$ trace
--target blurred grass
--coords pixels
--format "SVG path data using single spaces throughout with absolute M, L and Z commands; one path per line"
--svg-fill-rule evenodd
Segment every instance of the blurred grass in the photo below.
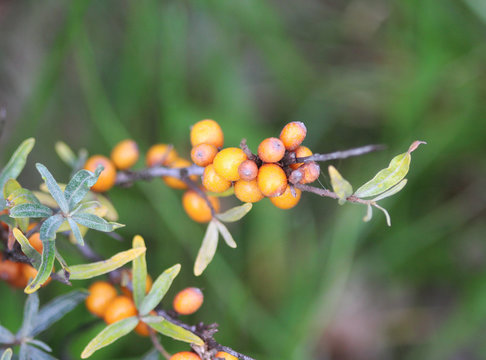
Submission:
M 306 142 L 317 153 L 374 143 L 386 143 L 389 150 L 333 164 L 357 187 L 417 138 L 429 143 L 414 153 L 407 187 L 394 198 L 383 201 L 391 213 L 393 225 L 390 229 L 377 211 L 371 223 L 361 223 L 365 209 L 306 195 L 297 209 L 281 212 L 267 201 L 257 204 L 248 217 L 230 227 L 239 245 L 235 251 L 221 244 L 215 260 L 201 278 L 193 278 L 191 268 L 205 228 L 190 222 L 180 206 L 180 193 L 169 190 L 159 180 L 126 189 L 115 189 L 110 195 L 127 227 L 120 232 L 127 240 L 141 232 L 152 249 L 147 258 L 152 277 L 178 261 L 184 268 L 167 299 L 184 286 L 201 286 L 207 299 L 201 312 L 188 320 L 220 323 L 219 341 L 259 359 L 477 359 L 485 352 L 481 334 L 486 324 L 484 214 L 486 79 L 485 13 L 482 1 L 322 1 L 205 1 L 161 2 L 153 0 L 88 2 L 51 0 L 42 3 L 3 1 L 0 5 L 0 102 L 9 112 L 7 127 L 1 139 L 3 162 L 19 141 L 31 135 L 37 138 L 36 150 L 20 180 L 34 188 L 41 180 L 31 165 L 38 160 L 49 166 L 61 181 L 69 174 L 53 153 L 54 140 L 60 139 L 94 153 L 108 154 L 112 145 L 126 137 L 133 137 L 144 151 L 155 142 L 173 143 L 181 155 L 189 156 L 188 126 L 203 118 L 215 118 L 225 130 L 225 144 L 235 147 L 244 136 L 253 150 L 264 137 L 276 136 L 287 121 L 304 120 L 309 130 Z M 22 295 L 1 284 L 0 322 L 14 329 L 20 323 Z M 134 336 L 95 355 L 93 359 L 138 358 L 151 344 Z M 81 306 L 43 338 L 60 354 L 64 346 L 62 337 L 90 318 Z M 106 256 L 130 246 L 93 233 L 90 243 Z M 73 339 L 69 352 L 75 359 L 97 327 Z M 67 289 L 54 283 L 40 294 L 44 301 Z M 369 303 L 370 318 L 353 315 L 354 307 Z M 81 261 L 67 244 L 63 249 L 73 263 Z M 400 317 L 393 314 L 418 312 L 425 316 Z M 170 352 L 185 346 L 167 341 Z M 366 289 L 355 294 L 356 282 Z M 321 183 L 330 185 L 325 171 Z M 237 202 L 225 199 L 225 208 Z

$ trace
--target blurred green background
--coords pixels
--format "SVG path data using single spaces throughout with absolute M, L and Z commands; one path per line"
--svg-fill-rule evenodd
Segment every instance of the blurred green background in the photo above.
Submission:
M 173 143 L 182 155 L 189 156 L 189 126 L 202 118 L 215 118 L 225 131 L 225 146 L 236 146 L 244 136 L 253 150 L 264 137 L 277 136 L 285 123 L 296 120 L 305 122 L 309 130 L 305 144 L 320 153 L 375 143 L 387 144 L 387 151 L 332 163 L 357 188 L 417 139 L 429 142 L 414 153 L 408 184 L 400 194 L 382 202 L 391 213 L 393 226 L 389 229 L 378 211 L 370 223 L 363 223 L 364 208 L 306 194 L 297 208 L 287 211 L 277 209 L 267 200 L 257 204 L 245 219 L 229 227 L 240 246 L 235 251 L 221 244 L 216 258 L 201 278 L 192 276 L 192 265 L 205 228 L 190 221 L 181 208 L 181 192 L 170 190 L 159 180 L 109 192 L 126 228 L 119 231 L 127 241 L 121 243 L 102 234 L 90 233 L 88 240 L 104 257 L 129 247 L 131 236 L 140 232 L 149 244 L 148 267 L 153 277 L 177 261 L 183 268 L 164 304 L 168 308 L 174 292 L 188 286 L 203 287 L 206 301 L 201 311 L 185 320 L 220 324 L 216 340 L 258 359 L 425 359 L 486 359 L 486 224 L 485 219 L 486 131 L 486 2 L 482 0 L 342 0 L 328 0 L 84 1 L 0 1 L 0 105 L 8 109 L 7 121 L 0 140 L 2 164 L 21 140 L 33 135 L 38 141 L 20 181 L 27 187 L 36 188 L 41 181 L 33 163 L 42 161 L 62 183 L 70 173 L 54 153 L 54 142 L 61 139 L 75 148 L 108 155 L 114 143 L 131 136 L 144 152 L 155 142 Z M 40 338 L 52 346 L 56 357 L 75 360 L 88 340 L 102 328 L 102 323 L 81 334 L 78 327 L 94 318 L 81 306 Z M 95 359 L 137 359 L 152 347 L 149 340 L 132 335 L 91 357 Z M 0 288 L 0 322 L 14 330 L 20 325 L 24 294 L 1 283 Z M 40 292 L 42 303 L 69 289 L 54 282 Z M 71 263 L 82 261 L 66 241 L 61 249 Z M 184 344 L 163 340 L 169 351 L 188 349 Z M 329 187 L 328 171 L 322 171 L 320 182 Z M 231 199 L 223 201 L 226 208 L 238 203 Z

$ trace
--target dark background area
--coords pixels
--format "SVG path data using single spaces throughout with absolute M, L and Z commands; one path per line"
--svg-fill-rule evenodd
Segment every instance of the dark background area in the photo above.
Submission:
M 297 208 L 287 211 L 277 209 L 267 200 L 257 203 L 246 218 L 229 227 L 240 247 L 235 250 L 220 245 L 216 258 L 200 279 L 192 276 L 192 265 L 205 228 L 190 221 L 181 208 L 181 192 L 169 189 L 159 180 L 109 192 L 126 226 L 118 232 L 127 240 L 120 243 L 103 234 L 89 233 L 88 240 L 97 251 L 107 257 L 130 246 L 131 236 L 142 233 L 149 247 L 147 261 L 152 278 L 174 263 L 182 263 L 182 271 L 164 303 L 168 308 L 174 292 L 190 285 L 205 289 L 204 307 L 187 321 L 221 324 L 217 340 L 257 359 L 414 359 L 484 359 L 486 355 L 486 224 L 485 220 L 486 4 L 483 0 L 418 0 L 406 1 L 366 0 L 336 0 L 78 1 L 4 1 L 0 1 L 0 104 L 9 112 L 0 142 L 2 165 L 22 140 L 34 135 L 37 144 L 19 181 L 33 190 L 41 181 L 34 162 L 43 162 L 61 183 L 68 180 L 69 170 L 54 153 L 54 141 L 63 140 L 76 149 L 84 147 L 91 153 L 109 154 L 114 143 L 129 137 L 137 141 L 143 153 L 155 142 L 173 143 L 182 156 L 189 157 L 189 126 L 202 118 L 215 118 L 225 131 L 225 146 L 237 146 L 244 136 L 253 150 L 264 137 L 277 136 L 287 121 L 304 121 L 309 131 L 305 144 L 320 153 L 375 143 L 387 144 L 386 151 L 332 163 L 357 188 L 417 139 L 429 142 L 414 152 L 408 185 L 398 195 L 382 202 L 392 216 L 392 228 L 387 227 L 383 215 L 377 212 L 370 223 L 361 222 L 366 208 L 353 204 L 339 205 L 334 201 L 306 193 Z M 75 329 L 94 318 L 81 306 L 40 338 L 52 346 L 57 357 L 67 352 L 74 360 L 102 324 L 80 335 Z M 95 354 L 92 359 L 137 359 L 151 348 L 150 341 L 134 334 Z M 24 294 L 1 283 L 0 288 L 0 322 L 14 331 L 20 325 Z M 40 291 L 42 303 L 69 289 L 57 282 Z M 67 241 L 58 241 L 70 264 L 82 261 Z M 170 352 L 188 348 L 184 344 L 163 339 Z M 326 188 L 330 185 L 326 170 L 319 179 Z M 225 209 L 238 203 L 234 199 L 223 200 Z M 88 286 L 89 282 L 75 282 L 74 286 Z

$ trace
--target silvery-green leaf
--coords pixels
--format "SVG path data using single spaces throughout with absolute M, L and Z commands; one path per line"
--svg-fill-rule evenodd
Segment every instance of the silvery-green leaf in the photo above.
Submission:
M 71 217 L 71 218 L 79 224 L 87 227 L 92 229 L 104 232 L 110 232 L 118 228 L 125 226 L 125 225 L 113 222 L 109 222 L 102 218 L 93 214 L 87 213 L 78 212 Z
M 394 186 L 402 180 L 406 175 L 408 173 L 411 160 L 411 153 L 421 144 L 426 144 L 422 141 L 415 141 L 409 148 L 407 152 L 398 155 L 392 159 L 387 168 L 380 171 L 375 175 L 375 177 L 366 183 L 357 190 L 354 195 L 361 198 L 364 198 L 378 195 L 386 191 Z
M 145 296 L 146 290 L 146 284 L 147 272 L 145 252 L 134 259 L 132 263 L 132 291 L 135 304 L 138 309 Z M 132 248 L 146 248 L 144 240 L 140 235 L 136 235 L 133 239 Z
M 68 204 L 69 209 L 72 211 L 75 207 L 86 195 L 89 191 L 91 187 L 95 184 L 98 179 L 100 172 L 101 174 L 102 167 L 98 167 L 94 174 L 89 171 L 84 169 L 80 170 L 74 175 L 66 186 L 64 191 L 64 195 Z
M 35 143 L 35 138 L 29 138 L 21 143 L 14 153 L 10 159 L 7 164 L 0 173 L 0 189 L 3 189 L 5 184 L 8 179 L 16 179 L 23 169 L 25 165 L 27 156 L 31 151 Z
M 180 341 L 191 343 L 198 345 L 202 345 L 204 344 L 203 340 L 196 335 L 189 331 L 179 326 L 168 321 L 164 317 L 158 316 L 145 316 L 141 319 L 146 323 L 153 329 L 158 332 L 164 335 Z
M 31 359 L 31 355 L 30 348 L 26 343 L 21 343 L 19 349 L 19 355 L 18 359 L 21 360 L 29 360 Z
M 367 212 L 364 218 L 363 219 L 364 222 L 367 222 L 371 220 L 372 218 L 373 213 L 372 212 L 372 208 L 371 204 L 368 204 L 367 207 Z
M 77 160 L 77 157 L 71 149 L 67 144 L 61 141 L 59 141 L 55 143 L 55 150 L 58 155 L 62 161 L 72 168 L 74 168 L 76 164 Z
M 234 222 L 239 220 L 245 216 L 251 209 L 252 207 L 252 203 L 245 203 L 241 205 L 234 207 L 230 209 L 225 212 L 218 214 L 216 216 L 220 221 L 227 222 Z
M 15 341 L 15 337 L 9 330 L 4 327 L 0 325 L 0 344 L 9 344 L 14 342 Z
M 231 234 L 225 225 L 218 221 L 219 220 L 214 220 L 218 228 L 219 233 L 220 233 L 228 246 L 232 248 L 236 248 L 238 246 L 237 245 Z
M 43 165 L 37 162 L 36 167 L 38 171 L 41 175 L 50 193 L 59 206 L 60 210 L 64 213 L 69 213 L 69 206 L 63 192 L 58 184 L 52 175 L 49 170 Z
M 41 308 L 37 316 L 37 321 L 32 331 L 32 336 L 34 336 L 49 328 L 52 324 L 56 322 L 73 309 L 79 304 L 84 301 L 88 294 L 83 291 L 77 290 L 57 297 Z
M 33 359 L 38 360 L 57 360 L 56 358 L 37 348 L 33 346 L 27 345 L 26 344 L 29 353 L 30 355 L 30 359 L 33 360 Z
M 13 353 L 11 348 L 7 348 L 2 354 L 2 357 L 1 355 L 0 360 L 11 360 L 12 356 Z
M 41 256 L 32 246 L 28 240 L 24 235 L 18 228 L 14 228 L 13 230 L 13 234 L 16 239 L 19 243 L 21 247 L 22 251 L 30 260 L 32 264 L 35 268 L 39 267 L 41 263 Z
M 211 221 L 208 226 L 196 259 L 194 266 L 194 274 L 197 276 L 201 275 L 205 269 L 209 264 L 212 260 L 215 254 L 217 248 L 218 240 L 218 230 L 215 222 Z
M 379 209 L 383 212 L 386 218 L 386 221 L 388 226 L 391 226 L 391 219 L 389 214 L 387 210 L 384 208 L 376 204 L 374 204 L 372 205 Z
M 48 279 L 52 271 L 55 258 L 55 244 L 54 240 L 43 240 L 43 250 L 41 264 L 39 268 L 36 276 L 32 282 L 28 284 L 24 291 L 25 293 L 29 294 L 33 293 L 39 289 Z
M 146 315 L 151 311 L 158 305 L 165 295 L 169 289 L 172 283 L 175 278 L 179 273 L 181 268 L 180 264 L 177 264 L 164 271 L 156 280 L 153 284 L 151 289 L 147 295 L 143 299 L 139 307 L 138 306 L 140 315 Z
M 407 183 L 407 179 L 404 179 L 401 181 L 395 186 L 389 189 L 378 196 L 375 198 L 371 200 L 377 202 L 378 201 L 391 196 L 397 193 L 403 189 Z
M 90 357 L 93 353 L 102 348 L 109 345 L 130 332 L 136 327 L 139 321 L 137 317 L 133 316 L 119 321 L 112 324 L 108 326 L 104 329 L 94 338 L 90 341 L 83 351 L 80 358 L 84 359 Z
M 65 219 L 61 214 L 57 214 L 47 218 L 42 224 L 39 233 L 40 231 L 40 238 L 43 242 L 47 240 L 54 240 L 56 237 L 56 232 L 64 221 L 65 221 Z
M 19 332 L 19 336 L 23 338 L 24 337 L 30 336 L 35 323 L 37 322 L 37 317 L 39 306 L 39 298 L 37 293 L 33 293 L 28 296 L 26 302 L 25 301 L 23 320 L 22 326 Z
M 331 165 L 328 168 L 331 183 L 333 190 L 339 198 L 339 203 L 340 205 L 344 204 L 347 198 L 352 195 L 353 191 L 351 184 L 345 179 L 342 176 L 335 167 Z
M 68 222 L 77 244 L 83 246 L 84 246 L 84 240 L 81 232 L 77 224 L 71 217 L 67 217 Z
M 79 204 L 71 213 L 71 215 L 73 215 L 79 212 L 86 212 L 93 213 L 93 211 L 94 209 L 102 207 L 101 203 L 97 201 L 87 201 Z
M 28 339 L 27 342 L 30 345 L 34 345 L 39 348 L 47 352 L 52 352 L 52 348 L 50 346 L 43 342 L 39 340 L 33 339 Z
M 9 212 L 11 217 L 16 218 L 21 218 L 25 217 L 38 218 L 48 217 L 52 215 L 52 210 L 46 206 L 41 204 L 33 204 L 25 203 L 13 207 Z

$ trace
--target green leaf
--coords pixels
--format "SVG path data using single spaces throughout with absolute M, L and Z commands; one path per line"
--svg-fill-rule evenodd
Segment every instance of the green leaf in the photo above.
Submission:
M 372 218 L 373 213 L 372 212 L 372 208 L 371 204 L 368 204 L 367 207 L 367 212 L 365 216 L 363 217 L 363 221 L 365 222 L 369 222 Z
M 79 212 L 84 212 L 93 213 L 93 210 L 102 207 L 101 203 L 97 201 L 84 201 L 86 202 L 81 202 L 73 211 L 72 209 L 71 215 L 73 215 Z
M 42 260 L 36 276 L 33 281 L 29 284 L 27 286 L 24 290 L 25 293 L 29 294 L 33 293 L 39 289 L 41 285 L 45 283 L 49 277 L 52 271 L 55 258 L 55 243 L 52 239 L 47 241 L 43 241 L 43 247 Z
M 31 204 L 40 204 L 40 202 L 31 191 L 27 190 L 29 189 L 19 188 L 21 189 L 16 189 L 15 191 L 11 192 L 7 198 L 9 207 L 13 207 L 17 205 L 30 203 Z
M 22 326 L 19 332 L 19 336 L 22 338 L 30 336 L 35 323 L 37 322 L 37 316 L 39 308 L 39 298 L 37 292 L 29 295 L 26 302 L 25 301 L 23 320 Z
M 62 161 L 72 168 L 76 167 L 77 157 L 71 149 L 67 144 L 61 141 L 59 141 L 55 143 L 55 150 L 58 155 Z
M 15 337 L 9 330 L 4 327 L 0 325 L 0 344 L 9 344 L 14 342 L 15 341 Z
M 52 175 L 49 170 L 43 165 L 37 162 L 36 167 L 38 171 L 41 175 L 50 193 L 59 206 L 60 210 L 64 213 L 69 213 L 69 206 L 65 196 L 63 192 L 58 184 Z
M 333 190 L 339 198 L 339 204 L 341 205 L 345 203 L 347 198 L 352 195 L 353 191 L 351 184 L 345 179 L 341 175 L 335 167 L 331 165 L 328 168 L 331 183 Z
M 180 326 L 179 326 L 168 321 L 162 316 L 146 316 L 141 318 L 143 322 L 144 322 L 156 331 L 164 335 L 172 338 L 177 340 L 202 346 L 204 345 L 204 341 L 196 335 Z
M 49 328 L 52 324 L 56 322 L 73 309 L 80 303 L 84 301 L 88 295 L 88 292 L 77 290 L 64 295 L 58 296 L 50 302 L 42 307 L 38 313 L 37 317 L 37 321 L 32 331 L 32 336 L 34 336 Z
M 9 212 L 10 216 L 14 218 L 21 218 L 26 217 L 39 218 L 48 217 L 52 215 L 52 210 L 46 206 L 41 204 L 30 204 L 21 204 L 13 207 Z
M 3 196 L 6 200 L 10 194 L 16 190 L 21 189 L 22 187 L 18 181 L 14 179 L 8 179 L 5 184 L 3 188 Z
M 250 211 L 252 207 L 252 203 L 244 203 L 243 205 L 237 206 L 230 209 L 225 212 L 215 215 L 217 216 L 215 217 L 224 222 L 234 222 L 239 220 L 242 218 Z
M 132 331 L 137 325 L 139 321 L 137 317 L 129 317 L 114 323 L 108 326 L 104 329 L 94 338 L 90 341 L 81 354 L 81 358 L 85 359 L 91 356 L 95 352 L 100 349 L 107 346 Z
M 145 252 L 133 260 L 132 265 L 132 280 L 133 296 L 136 307 L 138 308 L 142 302 L 145 296 L 146 290 L 146 284 L 147 272 Z M 140 235 L 136 235 L 133 239 L 132 248 L 145 248 L 145 244 L 144 240 Z
M 234 193 L 234 188 L 232 185 L 230 188 L 223 192 L 218 193 L 210 192 L 206 192 L 207 195 L 213 197 L 228 197 L 233 195 Z
M 0 356 L 0 360 L 11 360 L 12 356 L 13 353 L 11 348 L 7 348 L 3 353 L 1 357 Z
M 81 246 L 84 246 L 84 241 L 83 236 L 77 224 L 71 217 L 67 217 L 67 220 L 71 229 L 72 233 L 73 234 L 77 244 Z
M 126 226 L 115 222 L 109 222 L 102 218 L 96 215 L 84 212 L 77 212 L 76 214 L 72 215 L 72 219 L 79 224 L 87 227 L 92 229 L 104 232 L 110 232 L 121 227 Z
M 225 225 L 218 221 L 219 220 L 214 220 L 218 228 L 219 233 L 220 233 L 228 246 L 232 248 L 236 248 L 238 246 L 237 245 L 231 234 Z
M 153 284 L 151 289 L 147 295 L 143 300 L 138 308 L 140 315 L 146 315 L 156 307 L 161 301 L 171 286 L 173 281 L 180 271 L 181 266 L 180 264 L 176 264 L 163 272 L 156 280 Z
M 217 248 L 218 240 L 218 230 L 215 222 L 211 221 L 208 226 L 196 259 L 194 266 L 194 274 L 199 277 L 212 260 L 215 254 Z
M 20 345 L 19 352 L 19 360 L 29 360 L 31 359 L 30 348 L 26 343 L 22 342 Z
M 384 192 L 372 200 L 373 201 L 378 201 L 391 196 L 397 193 L 403 189 L 407 183 L 407 179 L 404 179 L 401 181 L 395 186 Z
M 29 353 L 29 359 L 42 360 L 57 360 L 57 359 L 41 350 L 33 346 L 27 345 L 26 345 L 28 353 Z
M 13 234 L 16 239 L 19 243 L 21 247 L 22 251 L 30 260 L 32 264 L 35 268 L 39 267 L 41 263 L 41 255 L 33 248 L 28 240 L 24 235 L 18 228 L 14 228 L 13 230 Z
M 39 233 L 40 231 L 40 238 L 43 242 L 46 240 L 54 240 L 56 237 L 56 232 L 64 221 L 65 221 L 65 219 L 61 214 L 57 214 L 47 218 L 42 224 Z
M 95 184 L 98 179 L 100 172 L 101 174 L 102 167 L 98 167 L 94 174 L 89 171 L 84 169 L 80 170 L 74 175 L 66 186 L 64 191 L 64 195 L 68 204 L 69 210 L 72 211 L 75 207 L 86 195 L 89 191 L 91 187 Z
M 360 198 L 364 198 L 378 195 L 386 191 L 394 186 L 402 180 L 408 173 L 411 160 L 411 153 L 421 144 L 427 144 L 422 141 L 415 141 L 409 148 L 407 152 L 401 154 L 393 158 L 389 164 L 388 167 L 378 172 L 375 177 L 366 183 L 357 190 L 354 195 Z
M 145 253 L 146 248 L 136 248 L 125 251 L 116 254 L 110 258 L 106 260 L 101 261 L 88 264 L 72 265 L 69 267 L 70 271 L 70 280 L 76 280 L 87 279 L 95 277 L 112 271 L 122 266 L 136 258 L 141 255 Z
M 21 143 L 14 153 L 10 159 L 7 164 L 0 173 L 0 189 L 3 189 L 5 184 L 8 179 L 16 179 L 23 169 L 25 165 L 27 156 L 31 151 L 35 143 L 35 138 L 29 138 Z

